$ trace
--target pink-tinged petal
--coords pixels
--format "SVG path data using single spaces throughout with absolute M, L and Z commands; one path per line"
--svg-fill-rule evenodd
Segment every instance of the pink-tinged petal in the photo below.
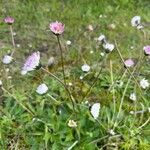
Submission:
M 56 21 L 57 22 L 52 22 L 49 26 L 50 29 L 54 34 L 59 35 L 63 33 L 64 31 L 65 25 L 63 23 Z
M 15 19 L 11 17 L 9 17 L 9 16 L 5 18 L 4 21 L 6 23 L 10 25 L 14 23 Z
M 145 55 L 150 55 L 150 45 L 146 45 L 148 46 L 144 46 L 143 48 Z
M 134 62 L 132 59 L 128 59 L 124 61 L 125 67 L 130 67 L 134 66 L 135 63 Z
M 35 52 L 30 56 L 29 56 L 24 64 L 23 68 L 22 69 L 23 72 L 26 72 L 31 71 L 36 69 L 37 66 L 38 68 L 40 61 L 40 52 Z

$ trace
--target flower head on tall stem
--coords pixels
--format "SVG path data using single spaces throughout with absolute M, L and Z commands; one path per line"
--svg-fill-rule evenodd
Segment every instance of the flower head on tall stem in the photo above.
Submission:
M 64 31 L 65 25 L 62 23 L 57 21 L 55 22 L 50 23 L 49 27 L 52 32 L 56 35 L 59 35 L 63 33 Z
M 81 68 L 83 72 L 89 72 L 90 70 L 90 66 L 86 64 L 84 64 L 84 66 L 83 64 Z
M 141 85 L 142 89 L 144 89 L 148 88 L 150 84 L 149 83 L 147 79 L 143 78 L 140 82 L 140 87 Z
M 145 55 L 150 55 L 150 45 L 146 45 L 148 46 L 144 46 L 143 48 Z
M 143 25 L 141 23 L 141 17 L 139 16 L 134 16 L 131 20 L 131 24 L 132 26 L 137 28 L 138 29 L 142 29 L 143 27 Z
M 15 19 L 9 16 L 5 18 L 4 21 L 6 23 L 9 25 L 12 25 L 14 23 Z
M 132 59 L 128 59 L 124 61 L 124 64 L 126 68 L 129 67 L 127 68 L 132 67 L 133 67 L 135 63 L 134 62 Z
M 3 63 L 6 64 L 10 64 L 12 62 L 13 58 L 11 56 L 7 55 L 5 55 L 2 60 Z
M 34 52 L 33 54 L 28 57 L 24 64 L 23 69 L 22 67 L 22 72 L 21 72 L 23 75 L 30 71 L 33 71 L 34 70 L 39 66 L 40 62 L 40 52 Z
M 47 94 L 48 89 L 47 85 L 43 83 L 41 84 L 37 87 L 36 92 L 41 95 L 45 94 L 46 92 Z
M 108 43 L 104 43 L 103 46 L 104 50 L 105 48 L 106 53 L 112 52 L 113 51 L 115 47 L 114 44 Z

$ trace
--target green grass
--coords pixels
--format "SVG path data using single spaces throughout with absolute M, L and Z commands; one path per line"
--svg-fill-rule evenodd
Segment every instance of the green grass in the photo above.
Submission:
M 111 84 L 111 76 L 115 81 L 122 76 L 124 69 L 116 49 L 109 55 L 104 66 L 99 78 L 88 97 L 82 103 L 82 99 L 93 82 L 100 68 L 100 62 L 103 58 L 99 55 L 104 50 L 100 47 L 97 48 L 97 42 L 93 39 L 103 33 L 111 43 L 117 42 L 119 48 L 124 58 L 132 58 L 137 59 L 144 45 L 149 45 L 150 25 L 144 29 L 148 38 L 145 39 L 142 32 L 132 27 L 130 21 L 133 16 L 140 15 L 144 24 L 149 23 L 150 13 L 150 5 L 149 0 L 55 0 L 0 0 L 0 12 L 1 16 L 0 29 L 0 58 L 10 50 L 12 50 L 11 39 L 8 26 L 3 22 L 3 18 L 9 15 L 15 18 L 15 22 L 13 26 L 14 32 L 16 32 L 15 39 L 16 44 L 21 44 L 16 48 L 15 59 L 17 61 L 9 65 L 5 65 L 0 62 L 0 78 L 3 82 L 3 87 L 8 91 L 3 91 L 0 87 L 0 149 L 5 150 L 9 149 L 20 150 L 45 150 L 67 150 L 76 140 L 78 142 L 73 149 L 78 150 L 95 150 L 99 149 L 116 150 L 130 150 L 134 149 L 141 150 L 149 150 L 150 144 L 150 125 L 148 122 L 144 127 L 139 128 L 149 117 L 148 111 L 142 115 L 130 115 L 130 111 L 146 109 L 150 106 L 150 89 L 141 92 L 132 78 L 125 95 L 123 106 L 118 120 L 119 124 L 115 128 L 116 137 L 111 135 L 107 132 L 113 128 L 119 110 L 120 102 L 126 84 L 130 75 L 127 73 L 123 80 L 124 84 L 122 88 L 115 86 L 116 108 L 116 112 L 114 112 L 113 93 L 108 90 Z M 47 65 L 48 60 L 52 55 L 55 59 L 55 64 L 50 71 L 63 80 L 60 55 L 56 38 L 49 30 L 49 23 L 56 20 L 61 21 L 65 24 L 65 32 L 61 38 L 62 46 L 68 40 L 72 41 L 71 46 L 67 47 L 63 46 L 65 61 L 65 71 L 67 75 L 67 83 L 71 82 L 73 86 L 69 88 L 76 101 L 75 114 L 73 111 L 71 103 L 65 90 L 58 82 L 40 70 L 35 71 L 28 75 L 24 76 L 20 75 L 21 68 L 24 62 L 26 57 L 34 51 L 40 51 L 42 65 Z M 91 105 L 95 102 L 101 102 L 100 115 L 97 122 L 91 115 L 88 106 L 83 103 L 88 100 Z M 146 57 L 140 71 L 141 75 L 137 77 L 138 82 L 143 76 L 150 81 L 149 59 Z M 43 82 L 49 86 L 49 93 L 41 96 L 35 92 L 38 85 Z M 80 68 L 86 61 L 91 67 L 91 72 L 81 81 L 79 77 L 84 74 Z M 136 92 L 138 99 L 136 103 L 129 100 L 129 96 L 132 91 Z M 67 126 L 69 119 L 77 121 L 77 128 L 71 128 Z M 90 32 L 86 29 L 89 24 L 93 25 L 94 31 Z M 108 27 L 111 23 L 116 25 L 114 31 Z M 57 99 L 57 103 L 48 96 L 51 95 Z M 112 63 L 112 74 L 110 70 L 110 60 Z M 8 67 L 10 72 L 5 72 Z M 12 75 L 12 80 L 7 77 Z M 132 45 L 135 49 L 130 49 Z M 141 94 L 146 99 L 142 99 Z M 102 14 L 102 18 L 98 17 Z M 90 53 L 91 50 L 95 53 Z

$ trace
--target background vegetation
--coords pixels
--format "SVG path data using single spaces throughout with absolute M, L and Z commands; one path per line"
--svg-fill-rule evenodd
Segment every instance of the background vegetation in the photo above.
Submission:
M 98 81 L 87 98 L 83 102 L 82 99 L 95 77 L 100 68 L 100 63 L 103 58 L 100 54 L 103 50 L 97 43 L 95 39 L 101 34 L 105 34 L 108 39 L 111 43 L 117 42 L 119 48 L 124 58 L 131 58 L 137 59 L 144 46 L 150 44 L 150 28 L 149 24 L 150 12 L 150 4 L 149 0 L 43 0 L 0 0 L 0 12 L 1 16 L 0 29 L 0 57 L 12 50 L 11 39 L 8 26 L 3 22 L 3 18 L 10 15 L 15 18 L 15 22 L 13 26 L 15 34 L 15 41 L 17 45 L 15 56 L 16 61 L 9 65 L 0 64 L 0 78 L 3 82 L 3 86 L 7 91 L 0 90 L 0 126 L 0 149 L 5 150 L 9 149 L 22 150 L 26 149 L 39 150 L 43 149 L 51 150 L 68 149 L 74 142 L 78 141 L 74 148 L 76 150 L 92 150 L 101 149 L 114 150 L 121 149 L 130 150 L 134 149 L 141 150 L 146 150 L 150 149 L 150 125 L 146 124 L 144 127 L 140 128 L 143 123 L 149 118 L 149 112 L 137 115 L 131 115 L 130 111 L 147 109 L 149 106 L 150 94 L 149 89 L 142 92 L 138 89 L 133 79 L 131 81 L 126 92 L 122 111 L 119 120 L 119 124 L 114 129 L 114 125 L 120 104 L 120 100 L 125 87 L 116 86 L 114 90 L 116 99 L 116 112 L 114 112 L 113 93 L 108 89 L 112 84 L 112 76 L 115 82 L 122 76 L 124 69 L 118 54 L 115 49 L 108 57 Z M 25 58 L 34 51 L 40 51 L 43 65 L 47 65 L 48 59 L 53 56 L 55 59 L 55 65 L 48 69 L 62 79 L 60 60 L 60 55 L 57 42 L 55 36 L 48 30 L 49 23 L 56 20 L 61 21 L 65 24 L 65 31 L 61 40 L 63 47 L 65 59 L 65 69 L 67 76 L 67 82 L 73 85 L 69 87 L 76 101 L 76 112 L 72 114 L 72 107 L 63 87 L 56 81 L 40 70 L 38 70 L 27 76 L 21 76 L 20 72 Z M 141 16 L 142 22 L 146 25 L 145 30 L 147 37 L 145 39 L 142 32 L 132 27 L 130 22 L 132 17 L 137 15 Z M 89 101 L 89 103 L 100 102 L 101 105 L 100 114 L 98 121 L 94 120 L 90 113 L 89 108 L 85 101 Z M 149 59 L 145 58 L 140 71 L 140 77 L 144 76 L 145 78 L 150 79 Z M 36 87 L 42 82 L 46 83 L 49 88 L 48 94 L 41 96 L 36 93 Z M 85 63 L 89 64 L 91 68 L 90 72 L 82 81 L 79 76 L 84 75 L 80 67 Z M 129 99 L 129 96 L 132 91 L 136 92 L 138 99 L 136 104 Z M 70 118 L 77 121 L 77 128 L 70 128 L 67 124 Z M 128 73 L 122 82 L 126 83 L 129 77 Z M 94 30 L 90 32 L 87 25 L 92 25 Z M 116 136 L 111 135 L 109 131 L 113 128 Z M 73 43 L 69 46 L 65 45 L 68 39 Z M 53 101 L 49 95 L 56 98 L 57 102 Z M 114 29 L 111 28 L 111 24 L 115 25 Z M 141 94 L 146 98 L 142 100 Z M 112 73 L 111 70 L 111 63 L 112 65 Z M 26 110 L 27 107 L 30 111 Z

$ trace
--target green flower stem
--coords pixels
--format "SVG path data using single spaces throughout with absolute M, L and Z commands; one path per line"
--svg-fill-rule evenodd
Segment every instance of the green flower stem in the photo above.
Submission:
M 46 69 L 42 67 L 41 69 L 48 74 L 58 81 L 65 89 L 68 94 L 69 97 L 72 103 L 73 109 L 75 112 L 75 101 L 71 93 L 65 84 L 56 76 L 50 72 Z
M 66 81 L 65 72 L 64 65 L 63 52 L 60 41 L 59 36 L 60 35 L 55 36 L 57 37 L 57 39 L 60 51 L 61 55 L 61 62 L 63 75 L 64 81 L 65 86 L 66 85 Z
M 14 54 L 16 45 L 15 44 L 13 32 L 13 28 L 12 25 L 10 25 L 10 29 L 11 35 L 12 44 L 14 48 L 11 54 L 12 57 L 13 55 Z

